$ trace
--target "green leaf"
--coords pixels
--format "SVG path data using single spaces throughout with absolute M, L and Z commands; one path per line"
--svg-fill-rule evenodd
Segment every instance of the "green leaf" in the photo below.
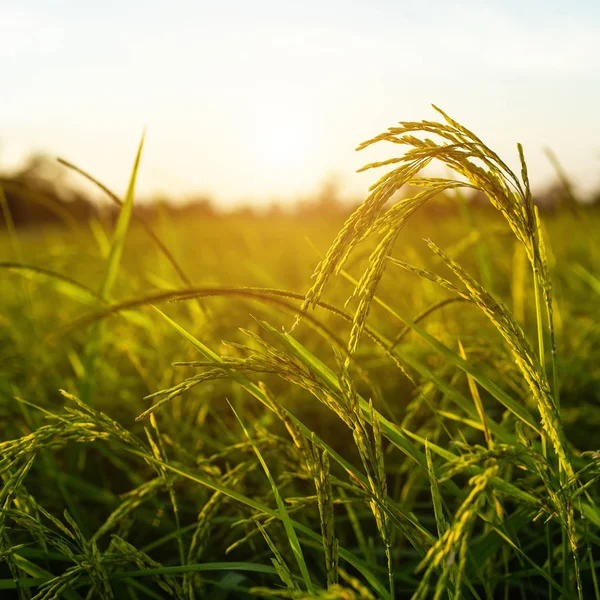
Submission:
M 112 241 L 109 255 L 107 268 L 102 285 L 100 294 L 103 299 L 109 300 L 120 266 L 120 262 L 133 209 L 135 193 L 135 188 L 140 161 L 144 143 L 145 131 L 140 142 L 125 198 L 120 211 Z
M 506 408 L 537 433 L 542 436 L 541 428 L 529 411 L 513 399 L 491 380 L 480 373 L 467 361 L 463 360 L 458 354 L 447 347 L 418 326 L 411 320 L 402 316 L 375 295 L 374 301 L 422 338 L 449 363 L 456 366 L 468 374 Z M 414 366 L 399 352 L 396 347 L 393 352 L 410 365 Z M 357 281 L 344 271 L 346 278 L 356 285 Z
M 58 292 L 72 299 L 85 304 L 95 306 L 103 302 L 102 297 L 92 290 L 67 276 L 42 267 L 21 263 L 2 261 L 0 264 L 0 269 L 6 269 L 17 272 L 27 277 L 50 281 L 54 286 Z
M 600 296 L 600 279 L 596 276 L 591 273 L 580 264 L 575 264 L 572 268 L 574 273 L 575 273 L 583 280 Z
M 246 437 L 251 444 L 255 453 L 259 460 L 268 480 L 274 495 L 278 508 L 279 518 L 283 523 L 291 549 L 295 557 L 308 592 L 315 596 L 315 589 L 312 583 L 299 541 L 289 515 L 286 508 L 277 486 L 261 453 L 243 422 L 231 404 L 229 403 L 231 409 L 236 417 L 242 428 Z
M 114 235 L 111 244 L 107 267 L 100 291 L 100 296 L 104 302 L 109 300 L 118 273 L 125 240 L 132 213 L 135 193 L 135 187 L 144 141 L 145 134 L 144 132 L 139 145 L 126 196 L 120 211 Z M 103 331 L 101 324 L 97 324 L 93 329 L 90 335 L 90 339 L 85 352 L 84 364 L 85 378 L 80 391 L 81 400 L 86 404 L 90 404 L 94 395 L 96 375 L 96 362 L 101 346 Z
M 336 462 L 360 481 L 367 487 L 368 483 L 365 476 L 316 435 L 303 423 L 285 408 L 281 408 L 306 437 L 312 440 L 314 444 L 327 452 Z M 189 474 L 180 469 L 175 469 L 171 464 L 161 463 L 164 467 L 205 485 L 268 515 L 280 519 L 279 514 L 268 507 L 203 477 Z M 372 572 L 369 565 L 341 547 L 340 556 L 358 570 L 383 599 L 390 599 L 389 592 Z M 218 365 L 228 366 L 218 355 L 164 313 L 157 308 L 153 307 L 156 312 L 188 341 L 206 358 L 213 361 Z M 270 410 L 273 410 L 271 404 L 261 389 L 243 374 L 231 369 L 231 377 Z M 323 543 L 321 535 L 292 520 L 295 528 L 311 538 Z M 154 460 L 147 457 L 143 457 L 147 460 Z

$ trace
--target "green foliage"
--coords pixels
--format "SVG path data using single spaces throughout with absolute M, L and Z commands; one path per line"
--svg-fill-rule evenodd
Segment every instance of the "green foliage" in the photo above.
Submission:
M 312 288 L 304 292 L 313 264 L 313 248 L 325 248 L 337 228 L 329 213 L 321 221 L 297 222 L 290 217 L 134 222 L 132 208 L 139 153 L 124 201 L 102 187 L 122 209 L 113 234 L 98 219 L 67 236 L 50 226 L 32 241 L 13 224 L 8 203 L 1 204 L 8 231 L 0 243 L 4 295 L 0 315 L 0 591 L 18 599 L 91 598 L 415 598 L 600 598 L 594 559 L 600 543 L 600 450 L 600 339 L 598 299 L 600 258 L 593 234 L 600 222 L 592 210 L 567 210 L 541 220 L 531 194 L 523 149 L 518 145 L 519 175 L 475 135 L 439 110 L 444 122 L 403 122 L 359 147 L 383 141 L 408 149 L 402 155 L 364 168 L 391 167 L 344 225 L 315 268 Z M 462 209 L 440 215 L 426 211 L 428 203 L 441 194 Z M 433 161 L 441 161 L 457 179 L 423 177 L 421 170 Z M 460 187 L 484 193 L 494 211 L 472 208 Z M 405 184 L 417 192 L 393 202 Z

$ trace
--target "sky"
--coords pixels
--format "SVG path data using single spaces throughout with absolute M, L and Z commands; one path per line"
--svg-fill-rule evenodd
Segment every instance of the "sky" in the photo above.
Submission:
M 582 193 L 600 189 L 600 1 L 479 0 L 305 1 L 266 0 L 206 2 L 202 0 L 80 1 L 0 0 L 0 170 L 12 169 L 33 152 L 43 152 L 72 161 L 121 194 L 125 191 L 142 130 L 148 130 L 138 182 L 139 196 L 209 196 L 221 204 L 288 202 L 316 193 L 325 180 L 335 177 L 345 195 L 360 198 L 378 174 L 356 172 L 364 163 L 393 156 L 397 148 L 388 145 L 356 153 L 355 146 L 403 120 L 437 119 L 432 102 L 476 133 L 511 165 L 517 167 L 516 142 L 523 143 L 532 181 L 540 189 L 553 179 L 553 171 L 543 151 L 551 147 Z

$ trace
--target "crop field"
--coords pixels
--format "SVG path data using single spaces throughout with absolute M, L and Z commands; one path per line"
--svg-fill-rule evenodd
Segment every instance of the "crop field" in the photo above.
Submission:
M 354 212 L 300 219 L 284 214 L 176 219 L 166 213 L 142 222 L 133 210 L 140 150 L 116 219 L 16 228 L 3 195 L 0 244 L 0 597 L 26 599 L 297 598 L 529 599 L 600 598 L 596 568 L 600 560 L 600 218 L 598 209 L 566 203 L 553 212 L 539 212 L 531 196 L 525 158 L 519 146 L 513 157 L 499 157 L 475 135 L 440 111 L 439 121 L 404 122 L 364 144 L 387 144 L 390 160 L 370 166 L 374 187 Z M 421 172 L 431 161 L 446 165 L 449 178 L 431 177 Z M 474 191 L 486 204 L 468 201 Z M 503 160 L 521 165 L 514 173 Z M 408 183 L 411 194 L 395 194 Z

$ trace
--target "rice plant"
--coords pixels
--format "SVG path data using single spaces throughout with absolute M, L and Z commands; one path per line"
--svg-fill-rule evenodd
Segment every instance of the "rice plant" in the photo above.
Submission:
M 437 108 L 441 121 L 402 122 L 358 147 L 387 141 L 405 152 L 363 169 L 391 167 L 371 188 L 367 198 L 348 219 L 317 266 L 308 293 L 286 288 L 286 280 L 234 285 L 190 277 L 189 255 L 168 248 L 152 222 L 142 224 L 157 253 L 126 268 L 139 149 L 125 202 L 109 192 L 122 209 L 112 240 L 97 223 L 92 231 L 109 256 L 97 282 L 66 272 L 27 262 L 16 231 L 8 227 L 12 256 L 0 265 L 30 306 L 26 317 L 7 301 L 7 333 L 1 338 L 7 360 L 17 357 L 24 367 L 0 373 L 5 418 L 0 445 L 0 588 L 7 597 L 41 600 L 60 598 L 415 598 L 600 598 L 595 566 L 600 518 L 596 483 L 600 475 L 597 439 L 574 436 L 588 416 L 572 399 L 573 374 L 596 365 L 598 330 L 573 307 L 597 291 L 596 263 L 579 264 L 573 275 L 558 264 L 552 233 L 546 233 L 533 200 L 523 149 L 518 145 L 518 175 L 474 134 Z M 427 204 L 441 195 L 462 208 L 441 222 L 419 221 L 431 231 L 426 240 L 415 239 L 406 223 L 418 221 Z M 486 217 L 503 241 L 485 235 L 460 189 L 482 192 L 501 219 Z M 244 249 L 240 242 L 223 247 L 232 272 L 242 273 Z M 426 177 L 421 171 L 435 160 L 451 170 L 456 178 Z M 406 185 L 421 191 L 393 201 Z M 572 315 L 577 326 L 565 332 L 564 317 Z M 557 304 L 552 280 L 557 273 L 561 295 Z M 274 260 L 270 249 L 263 256 L 265 271 Z M 308 252 L 299 257 L 303 269 L 313 260 Z M 175 274 L 184 287 L 175 287 L 165 273 Z M 65 163 L 96 183 L 85 171 Z M 261 272 L 253 264 L 247 276 Z M 511 253 L 495 252 L 503 244 Z

